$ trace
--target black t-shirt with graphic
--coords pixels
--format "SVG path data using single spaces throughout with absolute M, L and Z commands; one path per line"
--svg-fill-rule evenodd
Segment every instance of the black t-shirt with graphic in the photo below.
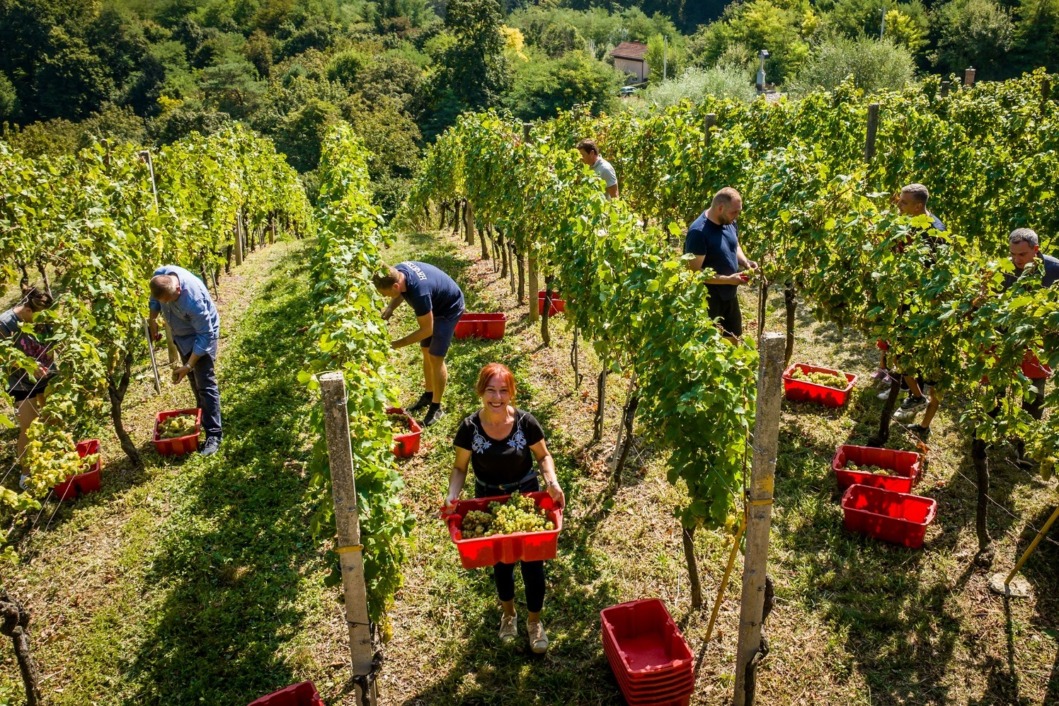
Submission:
M 499 486 L 517 483 L 532 471 L 534 457 L 530 447 L 544 439 L 544 432 L 538 421 L 528 412 L 515 409 L 515 422 L 510 433 L 504 439 L 494 439 L 485 433 L 480 418 L 480 412 L 476 412 L 464 419 L 458 427 L 454 441 L 455 446 L 471 451 L 471 467 L 477 480 L 488 485 Z

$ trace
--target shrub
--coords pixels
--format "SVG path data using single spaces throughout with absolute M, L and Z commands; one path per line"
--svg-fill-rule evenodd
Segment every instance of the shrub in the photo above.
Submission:
M 687 99 L 693 102 L 698 102 L 708 95 L 716 97 L 749 101 L 757 96 L 751 75 L 744 68 L 729 65 L 713 67 L 709 69 L 689 68 L 679 78 L 654 85 L 643 93 L 643 104 L 655 107 L 666 107 Z
M 792 94 L 802 94 L 817 88 L 832 90 L 852 75 L 855 86 L 868 92 L 883 90 L 900 89 L 913 79 L 915 68 L 914 61 L 908 49 L 896 45 L 888 40 L 834 38 L 820 45 L 812 56 L 809 62 L 788 87 Z

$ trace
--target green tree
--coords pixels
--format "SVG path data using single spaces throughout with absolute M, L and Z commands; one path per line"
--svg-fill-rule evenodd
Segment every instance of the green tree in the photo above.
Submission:
M 216 110 L 227 113 L 236 119 L 246 118 L 255 110 L 266 89 L 265 84 L 257 80 L 257 73 L 253 66 L 244 60 L 209 67 L 202 71 L 199 81 L 203 94 L 204 104 Z
M 470 109 L 479 109 L 497 104 L 510 85 L 510 71 L 503 53 L 504 39 L 501 32 L 502 18 L 499 3 L 495 0 L 449 0 L 445 20 L 446 28 L 456 40 L 446 53 L 444 71 L 447 85 L 464 106 Z
M 527 63 L 518 71 L 513 89 L 505 102 L 518 117 L 524 120 L 553 117 L 559 109 L 569 109 L 578 104 L 591 104 L 595 114 L 614 108 L 617 92 L 622 82 L 622 76 L 610 66 L 593 58 L 585 52 L 569 52 L 559 59 Z
M 0 122 L 9 121 L 14 120 L 19 111 L 19 105 L 17 93 L 13 84 L 4 73 L 0 72 Z
M 264 79 L 269 78 L 273 62 L 273 53 L 272 40 L 262 30 L 258 29 L 248 38 L 243 50 L 244 56 L 257 70 L 259 76 Z
M 901 89 L 914 78 L 915 66 L 913 57 L 907 49 L 888 40 L 880 40 L 864 37 L 853 39 L 838 37 L 820 45 L 804 68 L 791 83 L 790 90 L 796 93 L 808 92 L 817 88 L 833 90 L 850 77 L 857 87 L 866 91 L 893 90 Z
M 1017 53 L 1020 60 L 1017 64 L 1024 69 L 1031 67 L 1044 66 L 1051 72 L 1059 71 L 1059 0 L 1023 0 L 1018 9 L 1019 18 L 1016 30 Z
M 1006 58 L 1014 45 L 1015 28 L 1009 12 L 991 0 L 954 0 L 938 8 L 936 25 L 939 29 L 935 64 L 944 72 L 961 72 L 970 65 L 977 69 L 981 78 L 993 78 L 1004 73 Z
M 650 77 L 652 81 L 660 81 L 666 78 L 673 78 L 680 75 L 684 68 L 685 62 L 685 54 L 681 44 L 670 40 L 665 40 L 661 34 L 650 37 L 647 43 L 648 49 L 645 59 L 650 71 Z
M 289 163 L 300 172 L 315 170 L 319 163 L 322 143 L 329 129 L 342 119 L 339 110 L 334 104 L 318 99 L 311 99 L 301 108 L 287 117 L 280 126 L 274 137 L 277 151 L 284 153 Z
M 369 61 L 369 57 L 357 49 L 340 52 L 333 55 L 327 66 L 326 73 L 328 80 L 339 82 L 348 89 L 353 90 L 359 82 L 361 75 Z

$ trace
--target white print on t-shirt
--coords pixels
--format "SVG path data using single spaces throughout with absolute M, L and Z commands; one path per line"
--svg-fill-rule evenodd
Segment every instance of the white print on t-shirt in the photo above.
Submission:
M 409 269 L 416 273 L 419 280 L 422 281 L 427 281 L 427 276 L 418 266 L 411 262 L 405 262 Z
M 506 444 L 511 448 L 520 451 L 526 447 L 528 443 L 521 427 L 522 417 L 519 417 L 516 422 L 516 428 L 515 432 Z M 479 432 L 477 425 L 473 425 L 472 452 L 477 453 L 482 453 L 487 449 L 493 445 L 483 434 Z

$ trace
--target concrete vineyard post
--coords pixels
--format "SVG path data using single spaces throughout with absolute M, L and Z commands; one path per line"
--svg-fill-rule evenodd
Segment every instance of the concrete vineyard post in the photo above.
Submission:
M 346 617 L 349 633 L 353 678 L 371 676 L 373 656 L 364 572 L 364 568 L 352 455 L 344 374 L 338 371 L 319 375 L 324 409 L 324 421 L 335 513 L 336 537 L 336 550 L 339 554 L 344 592 Z M 366 703 L 376 704 L 375 683 L 369 679 L 370 687 Z M 362 687 L 358 684 L 356 688 L 358 704 L 364 702 Z
M 756 416 L 753 437 L 753 456 L 747 502 L 747 526 L 735 680 L 735 706 L 753 704 L 753 692 L 748 693 L 746 681 L 747 668 L 756 656 L 761 646 L 763 609 L 765 604 L 767 561 L 782 392 L 782 376 L 784 364 L 785 335 L 777 333 L 766 333 L 762 338 L 757 388 L 758 392 Z

